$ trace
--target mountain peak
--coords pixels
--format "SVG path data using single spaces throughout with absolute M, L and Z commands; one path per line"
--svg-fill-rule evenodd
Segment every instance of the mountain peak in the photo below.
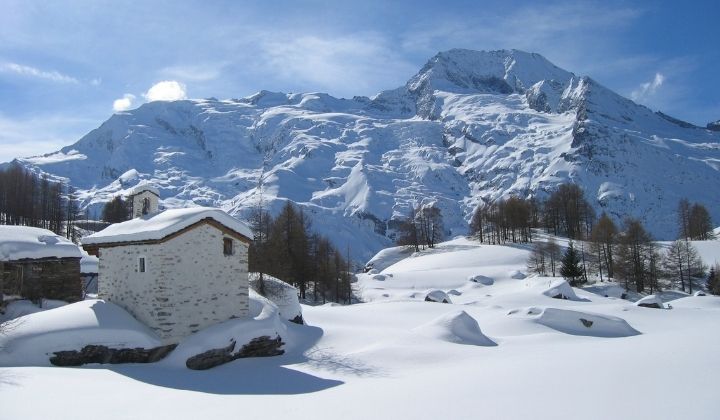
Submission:
M 573 77 L 573 74 L 554 65 L 540 54 L 514 50 L 479 51 L 464 49 L 451 49 L 437 54 L 429 60 L 416 76 L 410 79 L 407 86 L 409 91 L 414 92 L 428 88 L 450 91 L 470 91 L 494 93 L 502 93 L 523 92 L 539 82 L 552 80 L 563 84 Z

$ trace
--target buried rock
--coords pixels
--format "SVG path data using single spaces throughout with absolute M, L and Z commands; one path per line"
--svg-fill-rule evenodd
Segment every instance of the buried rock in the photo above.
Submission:
M 426 296 L 424 300 L 428 302 L 447 303 L 452 303 L 450 297 L 444 292 L 440 290 L 434 290 L 429 292 Z
M 84 347 L 79 351 L 74 350 L 53 352 L 54 356 L 49 359 L 50 363 L 56 366 L 68 367 L 71 366 L 79 366 L 92 363 L 105 364 L 138 363 L 152 363 L 161 360 L 175 348 L 178 344 L 171 344 L 150 349 L 138 348 L 113 349 L 102 345 L 88 345 Z
M 649 295 L 635 302 L 636 306 L 649 308 L 660 309 L 665 309 L 662 300 L 659 296 L 655 295 Z
M 541 310 L 540 314 L 534 317 L 535 322 L 555 330 L 561 332 L 573 335 L 588 336 L 611 338 L 616 337 L 627 337 L 641 334 L 623 319 L 616 317 L 605 315 L 554 308 L 546 308 Z
M 228 346 L 217 349 L 212 349 L 191 357 L 187 359 L 186 365 L 189 369 L 198 370 L 205 370 L 240 358 L 257 357 L 267 357 L 280 355 L 284 354 L 284 350 L 280 349 L 284 344 L 280 336 L 273 338 L 266 336 L 262 336 L 253 339 L 248 343 L 242 346 L 238 352 L 233 353 L 236 343 L 233 339 Z
M 488 286 L 494 284 L 494 279 L 483 275 L 473 275 L 468 277 L 468 281 L 475 283 L 477 283 Z

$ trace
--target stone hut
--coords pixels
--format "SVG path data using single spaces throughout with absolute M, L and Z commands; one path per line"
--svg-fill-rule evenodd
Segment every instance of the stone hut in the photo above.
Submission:
M 83 296 L 80 269 L 81 252 L 78 246 L 65 238 L 45 229 L 22 226 L 0 226 L 0 296 L 22 298 L 38 301 L 42 299 L 53 299 L 73 302 L 81 300 Z
M 98 297 L 121 306 L 152 329 L 168 344 L 177 342 L 182 338 L 207 326 L 233 318 L 248 316 L 248 247 L 253 233 L 246 225 L 217 208 L 197 207 L 193 208 L 168 210 L 158 213 L 152 213 L 111 226 L 82 240 L 83 247 L 91 254 L 99 257 L 98 276 Z M 157 209 L 156 195 L 137 196 L 132 199 L 147 198 L 151 200 L 149 209 Z

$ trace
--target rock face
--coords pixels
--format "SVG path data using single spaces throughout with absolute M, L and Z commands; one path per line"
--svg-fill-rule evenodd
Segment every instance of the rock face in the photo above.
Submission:
M 62 351 L 54 352 L 54 356 L 49 359 L 52 364 L 56 366 L 79 366 L 92 363 L 107 364 L 134 363 L 152 363 L 161 360 L 178 345 L 172 344 L 149 349 L 138 348 L 118 349 L 113 349 L 100 345 L 88 345 L 84 347 L 79 351 Z
M 233 354 L 237 342 L 233 341 L 226 347 L 217 349 L 213 349 L 189 358 L 186 362 L 186 366 L 190 369 L 197 370 L 205 370 L 240 358 L 255 357 L 267 357 L 280 355 L 284 354 L 284 350 L 280 349 L 284 344 L 280 336 L 273 338 L 267 336 L 263 336 L 254 339 L 242 346 L 240 350 Z
M 705 203 L 714 219 L 720 219 L 720 179 L 718 169 L 720 133 L 702 129 L 633 103 L 592 80 L 556 67 L 542 56 L 515 50 L 487 51 L 451 50 L 437 54 L 404 86 L 367 98 L 339 99 L 320 93 L 288 94 L 263 91 L 246 98 L 226 100 L 213 99 L 147 103 L 136 109 L 117 114 L 75 143 L 51 155 L 18 160 L 21 164 L 34 171 L 68 179 L 89 206 L 97 208 L 120 192 L 127 192 L 144 180 L 157 187 L 166 207 L 181 207 L 191 203 L 221 207 L 238 216 L 246 218 L 261 196 L 273 215 L 290 199 L 305 209 L 315 228 L 344 250 L 350 244 L 354 259 L 366 260 L 391 242 L 398 220 L 407 215 L 412 205 L 433 203 L 441 210 L 449 236 L 465 233 L 471 214 L 479 204 L 511 195 L 542 198 L 564 181 L 580 183 L 598 212 L 604 211 L 619 220 L 628 215 L 640 218 L 656 238 L 665 240 L 674 229 L 676 204 L 682 198 Z
M 713 131 L 720 131 L 720 120 L 713 122 L 707 124 L 706 128 Z

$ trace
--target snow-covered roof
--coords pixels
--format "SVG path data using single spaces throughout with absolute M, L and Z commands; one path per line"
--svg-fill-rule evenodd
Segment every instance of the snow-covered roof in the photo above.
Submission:
M 152 193 L 159 197 L 159 191 L 157 188 L 153 187 L 148 184 L 140 184 L 133 188 L 130 193 L 131 196 L 134 195 L 142 193 L 143 191 L 147 191 Z
M 105 229 L 82 239 L 82 245 L 89 245 L 109 243 L 130 242 L 160 240 L 168 236 L 205 219 L 211 219 L 232 230 L 248 238 L 253 238 L 252 232 L 246 224 L 234 218 L 220 209 L 205 207 L 194 207 L 182 209 L 173 209 L 137 218 L 124 222 L 111 225 Z
M 78 258 L 82 257 L 79 247 L 67 239 L 56 234 L 48 230 L 39 228 L 22 226 L 0 226 L 0 261 L 13 261 L 25 259 L 56 258 Z

